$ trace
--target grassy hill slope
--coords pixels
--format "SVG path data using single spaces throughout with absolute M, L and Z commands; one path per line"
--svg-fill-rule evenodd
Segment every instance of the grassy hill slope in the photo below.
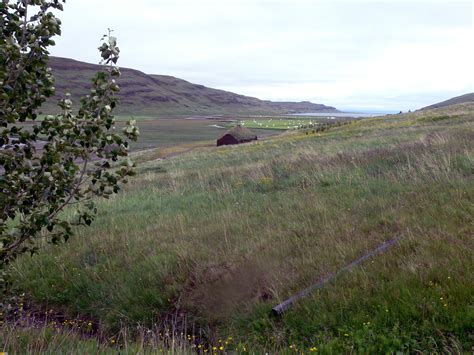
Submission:
M 474 93 L 469 93 L 467 94 L 452 98 L 448 100 L 428 106 L 422 109 L 423 110 L 441 108 L 447 107 L 447 106 L 460 104 L 467 103 L 473 103 L 474 101 Z
M 39 310 L 53 308 L 71 316 L 80 315 L 107 335 L 97 340 L 105 348 L 121 344 L 125 352 L 175 348 L 166 331 L 187 329 L 189 336 L 181 336 L 179 352 L 206 348 L 210 352 L 227 351 L 348 353 L 423 352 L 471 352 L 473 347 L 474 301 L 474 105 L 461 105 L 458 110 L 434 110 L 362 120 L 320 133 L 298 131 L 264 141 L 238 146 L 207 148 L 167 160 L 156 160 L 160 152 L 150 151 L 136 155 L 140 174 L 113 200 L 100 202 L 100 213 L 92 228 L 80 231 L 67 245 L 46 248 L 34 257 L 24 257 L 14 265 L 16 289 Z M 402 238 L 393 248 L 345 274 L 297 304 L 280 319 L 270 316 L 271 308 L 294 293 L 327 276 L 396 235 Z M 8 349 L 23 349 L 34 340 L 42 344 L 43 332 L 11 331 Z M 96 346 L 89 340 L 83 342 L 74 335 L 62 349 L 84 350 Z M 61 329 L 54 343 L 51 339 L 42 349 L 58 349 L 65 336 Z M 139 334 L 138 343 L 123 335 L 134 331 Z M 54 326 L 48 325 L 43 333 L 53 332 Z
M 121 102 L 117 114 L 140 115 L 155 115 L 227 114 L 244 114 L 310 112 L 337 112 L 336 108 L 307 102 L 293 103 L 262 101 L 256 98 L 240 95 L 195 84 L 171 76 L 161 75 L 149 75 L 137 70 L 121 68 L 122 75 L 118 80 L 121 90 L 120 94 Z M 55 88 L 58 96 L 46 104 L 44 108 L 45 113 L 57 112 L 55 105 L 59 96 L 69 92 L 72 96 L 73 102 L 78 103 L 80 98 L 88 93 L 91 78 L 98 71 L 99 66 L 65 58 L 51 57 L 49 63 L 56 79 Z

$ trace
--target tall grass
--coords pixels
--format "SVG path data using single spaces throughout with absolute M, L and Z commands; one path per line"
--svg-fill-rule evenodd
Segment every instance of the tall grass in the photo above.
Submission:
M 115 353 L 128 354 L 149 353 L 192 354 L 201 349 L 212 352 L 212 347 L 200 345 L 195 336 L 177 332 L 170 328 L 136 329 L 132 337 L 125 328 L 114 336 L 102 338 L 97 336 L 86 335 L 76 329 L 54 324 L 56 322 L 31 324 L 29 323 L 17 322 L 2 328 L 2 340 L 0 344 L 0 348 L 11 354 L 56 354 L 60 353 L 103 354 L 110 354 Z
M 468 351 L 472 345 L 474 265 L 474 223 L 474 144 L 473 115 L 469 113 L 433 121 L 427 113 L 363 120 L 319 134 L 292 133 L 266 141 L 240 146 L 200 150 L 164 161 L 153 159 L 152 153 L 138 156 L 141 172 L 123 194 L 100 204 L 100 215 L 93 228 L 84 230 L 67 245 L 47 248 L 36 256 L 23 258 L 13 265 L 17 289 L 39 304 L 62 310 L 66 314 L 87 316 L 107 334 L 120 334 L 124 329 L 151 328 L 172 312 L 183 313 L 210 345 L 231 336 L 242 348 L 270 351 L 318 350 L 323 352 Z M 297 305 L 279 320 L 268 315 L 273 305 L 333 272 L 394 236 L 402 236 L 401 242 L 390 251 L 353 270 Z

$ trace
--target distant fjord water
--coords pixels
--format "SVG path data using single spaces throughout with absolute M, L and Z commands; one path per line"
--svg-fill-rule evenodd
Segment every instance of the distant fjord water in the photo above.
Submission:
M 337 118 L 346 117 L 362 118 L 363 117 L 371 117 L 384 116 L 384 115 L 397 113 L 399 112 L 393 111 L 381 111 L 373 112 L 366 111 L 368 112 L 360 111 L 349 111 L 347 112 L 317 112 L 299 113 L 291 114 L 291 116 L 317 117 Z

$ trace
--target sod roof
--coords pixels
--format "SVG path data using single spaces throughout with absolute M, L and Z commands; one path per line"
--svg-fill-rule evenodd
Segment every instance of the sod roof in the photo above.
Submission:
M 253 133 L 253 132 L 246 128 L 239 125 L 230 129 L 221 135 L 218 139 L 220 139 L 227 135 L 231 135 L 232 136 L 239 141 L 244 140 L 251 140 L 256 138 L 256 134 Z

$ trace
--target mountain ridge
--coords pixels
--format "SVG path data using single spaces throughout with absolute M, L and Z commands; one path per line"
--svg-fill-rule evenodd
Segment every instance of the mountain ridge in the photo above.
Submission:
M 121 102 L 117 110 L 117 114 L 139 115 L 157 115 L 246 114 L 277 114 L 315 112 L 339 112 L 336 108 L 320 104 L 315 104 L 307 101 L 297 102 L 274 102 L 238 94 L 223 90 L 211 88 L 167 75 L 147 74 L 138 70 L 129 68 L 120 68 L 122 75 L 117 81 L 121 89 L 119 96 Z M 58 99 L 68 92 L 76 106 L 80 98 L 89 93 L 91 77 L 100 69 L 100 65 L 83 62 L 72 59 L 51 56 L 48 61 L 55 78 L 56 96 L 45 103 L 43 109 L 44 113 L 50 113 L 57 112 L 56 103 Z
M 474 93 L 469 93 L 454 97 L 444 101 L 424 107 L 419 110 L 427 110 L 441 108 L 453 105 L 465 103 L 474 102 Z

